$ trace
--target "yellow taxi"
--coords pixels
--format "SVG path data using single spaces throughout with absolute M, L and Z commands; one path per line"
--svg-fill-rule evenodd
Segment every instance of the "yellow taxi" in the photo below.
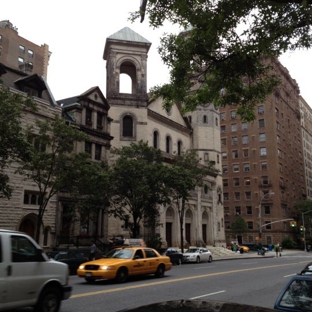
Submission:
M 249 251 L 249 247 L 242 245 L 238 244 L 237 246 L 239 251 L 241 248 L 242 248 L 244 252 L 248 253 Z
M 154 249 L 146 247 L 119 247 L 121 248 L 116 248 L 108 252 L 103 258 L 91 261 L 81 264 L 77 270 L 77 275 L 82 278 L 84 278 L 87 282 L 91 282 L 102 279 L 111 280 L 115 280 L 120 283 L 125 282 L 129 276 L 144 275 L 153 274 L 157 277 L 163 277 L 166 271 L 170 270 L 173 267 L 169 257 L 161 255 Z

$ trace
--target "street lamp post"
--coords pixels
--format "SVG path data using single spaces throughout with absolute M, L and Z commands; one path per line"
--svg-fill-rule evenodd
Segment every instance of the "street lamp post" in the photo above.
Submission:
M 261 242 L 262 234 L 262 201 L 266 196 L 270 195 L 274 195 L 276 193 L 272 192 L 269 192 L 265 194 L 261 197 L 259 207 L 259 238 Z
M 304 251 L 307 251 L 306 244 L 306 236 L 305 229 L 304 218 L 304 214 L 311 212 L 312 210 L 308 210 L 310 211 L 302 212 L 302 218 L 303 228 L 304 244 Z

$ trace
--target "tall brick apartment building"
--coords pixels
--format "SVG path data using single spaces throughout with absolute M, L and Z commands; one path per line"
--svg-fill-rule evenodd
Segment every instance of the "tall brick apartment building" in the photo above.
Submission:
M 299 101 L 299 88 L 295 80 L 291 78 L 287 69 L 281 65 L 279 61 L 273 59 L 272 63 L 275 73 L 280 76 L 282 83 L 268 98 L 266 102 L 259 104 L 255 108 L 256 118 L 252 123 L 243 122 L 236 113 L 236 106 L 227 106 L 220 109 L 223 185 L 225 224 L 226 233 L 230 233 L 230 226 L 237 216 L 243 217 L 250 231 L 242 237 L 242 242 L 258 242 L 260 235 L 262 243 L 269 244 L 281 242 L 286 236 L 296 240 L 295 233 L 288 220 L 294 217 L 293 208 L 294 203 L 306 198 L 305 177 L 303 151 L 301 131 Z M 227 243 L 234 238 L 227 235 Z

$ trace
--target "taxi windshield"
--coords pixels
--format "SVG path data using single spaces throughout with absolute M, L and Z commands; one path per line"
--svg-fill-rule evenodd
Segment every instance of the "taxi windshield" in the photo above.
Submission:
M 132 258 L 133 252 L 133 250 L 125 249 L 114 249 L 110 251 L 103 257 L 108 258 L 115 258 L 124 259 L 128 259 Z

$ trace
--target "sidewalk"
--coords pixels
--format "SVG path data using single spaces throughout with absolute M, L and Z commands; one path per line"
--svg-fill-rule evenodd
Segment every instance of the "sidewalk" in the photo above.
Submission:
M 228 260 L 247 259 L 258 258 L 256 259 L 270 258 L 274 258 L 276 255 L 274 251 L 270 251 L 266 252 L 264 256 L 260 255 L 258 255 L 256 251 L 250 251 L 247 253 L 239 254 L 241 253 L 234 252 L 225 248 L 221 247 L 213 247 L 209 246 L 208 248 L 211 252 L 212 253 L 213 261 Z M 282 256 L 291 254 L 310 255 L 312 259 L 312 252 L 306 252 L 302 250 L 285 250 L 282 252 Z

